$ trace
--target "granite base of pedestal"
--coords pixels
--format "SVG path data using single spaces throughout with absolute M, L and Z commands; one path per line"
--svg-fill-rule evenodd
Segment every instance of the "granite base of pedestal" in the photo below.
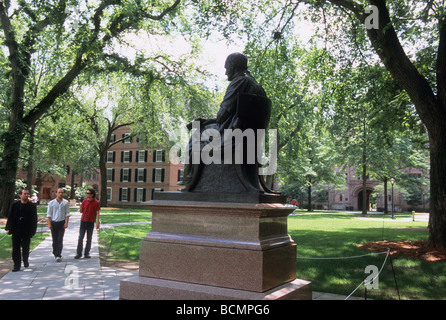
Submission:
M 311 283 L 301 280 L 296 280 L 296 245 L 287 232 L 287 216 L 293 209 L 277 203 L 251 203 L 192 201 L 177 201 L 169 199 L 149 201 L 148 207 L 152 212 L 152 229 L 141 243 L 139 277 L 121 282 L 120 299 L 273 299 L 311 299 Z
M 257 292 L 218 287 L 191 283 L 145 277 L 137 276 L 121 281 L 120 299 L 127 300 L 312 300 L 312 293 L 311 282 L 298 279 L 269 290 L 264 292 Z

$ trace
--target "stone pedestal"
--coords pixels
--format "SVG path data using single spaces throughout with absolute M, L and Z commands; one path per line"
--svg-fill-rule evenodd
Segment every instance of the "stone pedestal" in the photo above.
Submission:
M 250 203 L 191 201 L 172 200 L 151 200 L 147 206 L 152 212 L 152 229 L 141 243 L 139 276 L 121 282 L 120 299 L 257 299 L 288 298 L 311 299 L 311 283 L 296 279 L 296 245 L 287 233 L 287 216 L 293 210 L 281 204 L 273 203 Z

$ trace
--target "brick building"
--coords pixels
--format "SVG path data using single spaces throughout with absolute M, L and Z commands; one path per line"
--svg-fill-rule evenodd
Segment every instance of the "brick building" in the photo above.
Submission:
M 312 202 L 315 209 L 349 210 L 358 211 L 362 211 L 363 191 L 363 182 L 361 178 L 357 177 L 355 167 L 344 168 L 345 178 L 345 183 L 342 188 L 335 189 L 333 188 L 327 188 L 328 194 L 328 199 L 324 201 L 313 200 Z M 404 199 L 399 189 L 399 182 L 396 180 L 393 198 L 391 192 L 391 184 L 388 180 L 387 187 L 387 209 L 390 213 L 393 205 L 395 212 L 429 211 L 429 200 L 424 196 L 424 191 L 422 202 L 416 205 L 409 205 Z M 378 186 L 383 185 L 382 181 L 367 179 L 366 184 L 366 206 L 369 210 L 384 211 L 385 202 L 384 195 L 380 192 L 377 193 Z M 412 175 L 424 175 L 420 170 L 412 168 L 403 170 Z M 376 192 L 374 203 L 371 200 L 371 195 Z M 304 205 L 307 203 L 306 199 L 302 198 Z
M 64 188 L 72 185 L 72 179 L 74 179 L 73 184 L 75 188 L 83 183 L 86 183 L 94 187 L 94 189 L 99 190 L 100 179 L 99 178 L 99 173 L 90 174 L 87 176 L 75 175 L 73 176 L 72 172 L 69 166 L 67 166 L 67 176 L 60 176 L 53 173 L 48 173 L 38 172 L 37 175 L 33 179 L 32 183 L 36 188 L 38 192 L 38 196 L 40 200 L 40 203 L 45 204 L 56 197 L 56 192 L 58 188 Z M 21 179 L 26 182 L 26 171 L 22 170 L 18 170 L 17 179 Z
M 154 191 L 176 191 L 182 187 L 177 184 L 182 178 L 184 165 L 171 163 L 168 158 L 168 150 L 161 148 L 144 149 L 136 137 L 129 138 L 117 143 L 110 148 L 107 154 L 106 166 L 107 168 L 107 201 L 109 206 L 135 206 L 142 205 L 143 202 L 151 200 Z M 120 139 L 130 135 L 130 128 L 123 127 L 115 132 L 113 139 Z

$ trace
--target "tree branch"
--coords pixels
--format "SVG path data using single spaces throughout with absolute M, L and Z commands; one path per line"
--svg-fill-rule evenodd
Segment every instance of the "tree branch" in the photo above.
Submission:
M 406 91 L 410 97 L 416 108 L 418 113 L 424 124 L 429 125 L 438 120 L 436 118 L 439 113 L 437 99 L 425 77 L 422 76 L 414 65 L 407 56 L 401 44 L 391 21 L 390 16 L 385 0 L 371 0 L 370 4 L 376 6 L 379 12 L 379 25 L 378 29 L 368 28 L 367 33 L 369 38 L 375 51 L 391 74 Z M 354 13 L 359 20 L 364 23 L 366 18 L 365 7 L 357 2 L 350 0 L 326 0 L 337 6 L 345 8 Z M 312 1 L 306 0 L 299 0 L 306 3 L 310 3 Z
M 442 104 L 445 109 L 446 107 L 446 17 L 443 17 L 439 23 L 439 43 L 437 55 L 436 67 L 437 87 L 437 92 L 438 97 Z
M 88 58 L 84 58 L 82 55 L 78 57 L 75 63 L 68 73 L 56 83 L 56 84 L 42 100 L 23 118 L 23 122 L 29 125 L 34 122 L 44 114 L 48 109 L 55 101 L 56 99 L 67 91 L 72 82 L 80 73 L 86 66 L 88 62 Z

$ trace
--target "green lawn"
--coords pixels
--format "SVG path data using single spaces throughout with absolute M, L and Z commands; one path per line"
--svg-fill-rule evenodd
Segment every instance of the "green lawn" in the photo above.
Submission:
M 427 227 L 427 222 L 411 221 L 411 214 L 398 214 L 396 220 L 390 220 L 389 215 L 377 214 L 362 218 L 357 214 L 339 212 L 328 214 L 308 214 L 292 216 L 288 219 L 289 233 L 297 244 L 297 277 L 303 279 L 312 281 L 314 291 L 328 292 L 349 295 L 371 273 L 365 273 L 365 268 L 370 265 L 374 265 L 380 271 L 386 258 L 385 254 L 354 258 L 348 258 L 371 253 L 356 246 L 362 243 L 384 240 L 425 240 L 428 236 L 427 232 L 418 229 Z M 432 262 L 392 257 L 395 276 L 393 276 L 390 259 L 387 260 L 378 279 L 379 289 L 367 290 L 367 298 L 378 299 L 398 299 L 397 285 L 401 299 L 446 299 L 446 262 Z M 353 295 L 364 297 L 364 285 Z
M 144 224 L 140 225 L 136 224 L 132 225 L 114 227 L 111 229 L 106 228 L 101 230 L 99 234 L 99 243 L 102 261 L 108 260 L 106 261 L 114 260 L 135 262 L 139 260 L 140 243 L 150 230 L 151 226 L 150 224 Z M 101 211 L 101 225 L 109 224 L 151 221 L 152 216 L 151 212 L 146 209 L 113 209 L 103 208 Z
M 431 262 L 395 257 L 386 259 L 386 254 L 370 254 L 370 252 L 357 247 L 358 244 L 374 241 L 387 240 L 425 240 L 428 236 L 427 231 L 418 231 L 428 226 L 426 221 L 411 221 L 411 214 L 398 214 L 396 220 L 391 220 L 389 216 L 378 213 L 369 215 L 365 218 L 350 212 L 306 213 L 301 211 L 302 215 L 291 215 L 288 220 L 289 233 L 297 245 L 297 278 L 312 281 L 313 291 L 336 293 L 346 296 L 353 292 L 370 273 L 365 273 L 365 268 L 370 265 L 382 270 L 378 278 L 379 289 L 367 290 L 367 299 L 398 299 L 397 285 L 401 299 L 446 299 L 446 262 Z M 140 242 L 150 230 L 151 225 L 130 225 L 100 231 L 100 241 L 103 252 L 108 252 L 108 259 L 138 261 Z M 117 209 L 114 215 L 105 215 L 101 217 L 102 224 L 109 223 L 151 220 L 151 213 L 144 210 Z M 355 292 L 354 296 L 364 297 L 364 285 Z M 367 256 L 355 258 L 350 257 L 366 255 Z M 393 261 L 393 271 L 389 261 Z

